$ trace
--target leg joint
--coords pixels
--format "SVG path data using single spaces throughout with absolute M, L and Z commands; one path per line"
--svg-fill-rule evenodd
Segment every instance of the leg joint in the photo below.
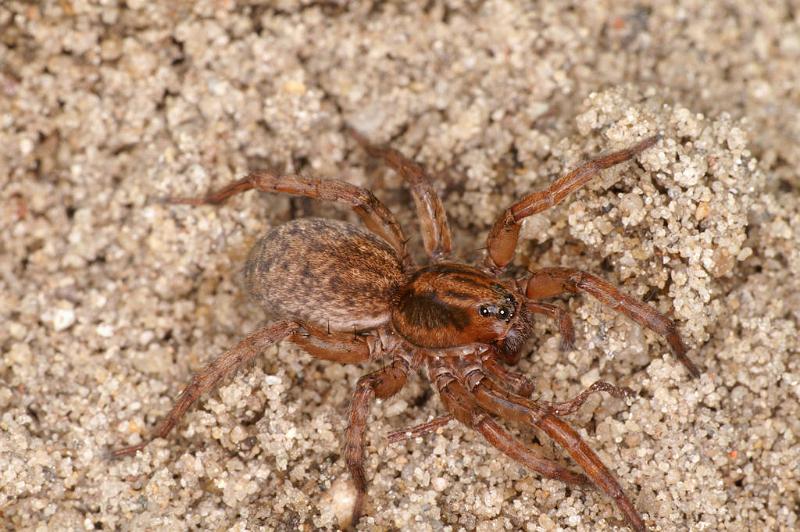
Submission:
M 481 410 L 477 410 L 472 412 L 470 422 L 470 427 L 473 429 L 479 429 L 482 424 L 488 419 L 490 419 L 489 415 L 485 412 Z
M 481 368 L 476 366 L 473 366 L 464 371 L 463 378 L 463 382 L 465 387 L 471 392 L 479 385 L 485 376 Z

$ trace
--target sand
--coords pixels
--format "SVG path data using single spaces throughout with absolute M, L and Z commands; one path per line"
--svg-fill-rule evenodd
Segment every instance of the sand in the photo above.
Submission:
M 556 301 L 570 310 L 577 329 L 576 349 L 562 353 L 555 324 L 540 319 L 519 368 L 536 380 L 536 398 L 564 400 L 599 379 L 635 388 L 633 401 L 594 396 L 570 421 L 608 464 L 653 530 L 792 530 L 800 526 L 800 339 L 800 25 L 796 3 L 769 2 L 756 9 L 745 1 L 519 5 L 515 2 L 236 2 L 54 1 L 35 3 L 10 0 L 0 8 L 0 520 L 7 529 L 124 529 L 330 530 L 346 515 L 350 491 L 340 447 L 350 395 L 357 378 L 381 365 L 344 366 L 318 361 L 288 343 L 269 348 L 256 364 L 200 401 L 168 439 L 157 440 L 136 457 L 108 460 L 108 449 L 141 442 L 194 372 L 265 320 L 240 287 L 240 271 L 250 245 L 267 229 L 295 217 L 314 215 L 353 220 L 351 213 L 333 205 L 250 192 L 219 208 L 165 205 L 157 200 L 167 195 L 200 195 L 258 167 L 341 179 L 369 187 L 396 212 L 419 259 L 421 244 L 409 195 L 396 175 L 368 158 L 342 130 L 351 123 L 376 142 L 388 142 L 430 168 L 450 215 L 459 259 L 478 260 L 491 222 L 514 199 L 544 186 L 591 155 L 623 147 L 659 132 L 664 140 L 630 163 L 607 171 L 564 204 L 525 223 L 516 266 L 573 266 L 596 273 L 674 317 L 704 375 L 691 381 L 663 342 L 587 296 Z M 388 445 L 385 434 L 444 413 L 426 378 L 420 374 L 397 396 L 373 406 L 368 438 L 369 504 L 359 530 L 612 530 L 621 518 L 609 498 L 531 474 L 455 423 L 425 437 Z M 519 435 L 549 457 L 567 460 L 545 437 L 523 430 Z

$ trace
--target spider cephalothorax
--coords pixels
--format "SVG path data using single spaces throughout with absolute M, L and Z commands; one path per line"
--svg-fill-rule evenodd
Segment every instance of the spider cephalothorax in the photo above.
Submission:
M 415 346 L 433 349 L 457 347 L 474 343 L 495 344 L 506 349 L 517 350 L 530 333 L 529 311 L 521 304 L 525 297 L 513 287 L 477 268 L 457 263 L 435 263 L 415 271 L 406 283 L 398 289 L 393 301 L 392 316 L 392 326 L 402 337 Z
M 599 381 L 569 402 L 551 403 L 532 400 L 532 380 L 503 366 L 518 361 L 534 314 L 543 314 L 557 320 L 564 347 L 572 345 L 574 334 L 571 320 L 565 310 L 538 300 L 569 292 L 585 292 L 663 336 L 692 375 L 698 375 L 673 322 L 647 305 L 620 293 L 614 286 L 589 273 L 567 268 L 547 268 L 533 271 L 519 280 L 499 277 L 513 258 L 522 219 L 559 203 L 603 169 L 628 160 L 657 142 L 659 137 L 650 137 L 627 149 L 589 161 L 540 192 L 529 194 L 502 213 L 488 235 L 485 265 L 479 268 L 450 260 L 451 239 L 445 211 L 423 169 L 394 150 L 373 146 L 357 133 L 352 136 L 373 155 L 384 159 L 408 182 L 416 204 L 430 264 L 415 266 L 406 248 L 406 237 L 391 212 L 368 191 L 344 182 L 257 171 L 202 199 L 177 199 L 172 203 L 213 204 L 250 189 L 336 201 L 351 207 L 370 231 L 343 222 L 313 218 L 294 220 L 271 230 L 251 249 L 245 270 L 247 290 L 256 302 L 279 320 L 254 332 L 195 375 L 150 440 L 115 452 L 117 456 L 135 453 L 155 437 L 165 437 L 195 400 L 259 354 L 267 346 L 287 338 L 317 358 L 346 363 L 384 358 L 384 367 L 359 379 L 348 417 L 344 454 L 358 494 L 350 520 L 353 525 L 362 513 L 367 484 L 363 466 L 368 409 L 372 399 L 390 397 L 403 387 L 412 368 L 423 366 L 449 414 L 401 433 L 422 434 L 454 418 L 482 434 L 487 441 L 509 457 L 541 475 L 577 485 L 593 484 L 614 499 L 632 529 L 645 530 L 644 522 L 609 470 L 573 429 L 558 417 L 575 412 L 591 393 L 603 390 L 622 397 L 630 391 Z M 577 473 L 552 460 L 541 457 L 498 424 L 498 419 L 542 430 L 565 449 L 587 474 Z

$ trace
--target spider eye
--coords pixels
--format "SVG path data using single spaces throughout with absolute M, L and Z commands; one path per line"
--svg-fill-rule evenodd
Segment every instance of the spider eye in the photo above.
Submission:
M 505 301 L 510 304 L 514 305 L 515 304 L 515 300 L 513 296 L 511 294 L 507 294 L 505 297 Z
M 481 306 L 479 310 L 480 314 L 484 317 L 488 317 L 490 314 L 490 313 L 489 309 L 485 306 Z
M 502 319 L 506 320 L 509 316 L 509 311 L 505 308 L 501 308 L 498 312 L 498 316 Z

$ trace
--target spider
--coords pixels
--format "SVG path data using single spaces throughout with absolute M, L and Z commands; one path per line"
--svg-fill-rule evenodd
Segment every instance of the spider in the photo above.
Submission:
M 649 137 L 628 148 L 590 160 L 541 191 L 532 192 L 502 212 L 488 234 L 484 264 L 476 267 L 450 260 L 452 244 L 446 213 L 424 169 L 392 148 L 373 145 L 357 131 L 348 131 L 371 156 L 380 158 L 403 177 L 413 196 L 429 264 L 417 266 L 407 250 L 407 239 L 393 214 L 369 190 L 338 180 L 256 171 L 203 198 L 173 198 L 168 201 L 190 205 L 219 204 L 233 196 L 252 189 L 338 202 L 351 208 L 361 219 L 368 230 L 340 221 L 316 218 L 296 219 L 270 230 L 251 249 L 245 268 L 245 284 L 250 296 L 267 311 L 283 319 L 254 331 L 195 375 L 151 436 L 139 444 L 114 451 L 115 456 L 131 455 L 156 438 L 165 437 L 197 399 L 276 342 L 289 340 L 319 359 L 343 363 L 383 360 L 385 366 L 359 379 L 350 405 L 343 453 L 357 493 L 350 522 L 353 527 L 363 512 L 368 487 L 364 467 L 368 413 L 374 398 L 387 399 L 402 389 L 410 373 L 423 367 L 449 414 L 390 435 L 390 442 L 429 432 L 454 419 L 479 432 L 489 444 L 530 470 L 576 486 L 596 486 L 613 500 L 633 530 L 645 530 L 644 521 L 611 472 L 573 428 L 559 417 L 575 412 L 593 392 L 605 391 L 622 398 L 632 391 L 599 381 L 574 398 L 561 403 L 532 400 L 533 380 L 506 367 L 519 361 L 523 344 L 532 335 L 532 317 L 538 313 L 556 320 L 565 348 L 574 345 L 574 328 L 566 310 L 540 300 L 562 294 L 584 292 L 664 337 L 677 357 L 694 377 L 699 376 L 673 321 L 592 274 L 575 269 L 554 267 L 532 271 L 520 280 L 500 276 L 513 259 L 523 219 L 557 205 L 604 169 L 630 160 L 659 141 L 660 136 Z M 566 450 L 586 474 L 575 472 L 557 462 L 539 455 L 500 425 L 500 420 L 541 430 Z

